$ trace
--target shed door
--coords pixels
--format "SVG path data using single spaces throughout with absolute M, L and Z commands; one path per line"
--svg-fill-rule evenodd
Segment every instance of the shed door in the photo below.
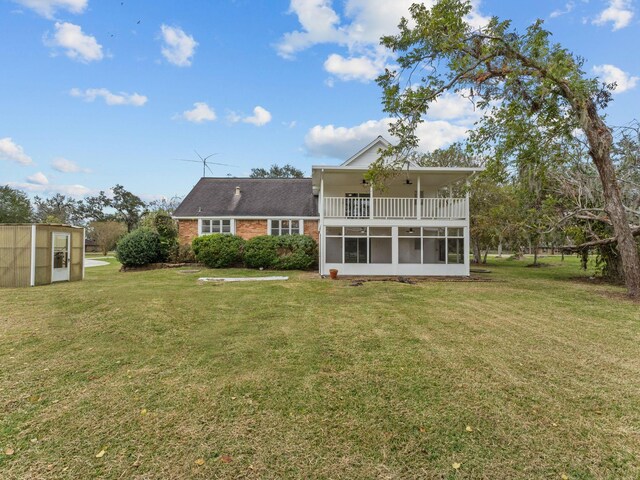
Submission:
M 53 232 L 52 272 L 52 282 L 61 281 L 68 281 L 70 277 L 70 235 L 66 233 L 61 233 Z

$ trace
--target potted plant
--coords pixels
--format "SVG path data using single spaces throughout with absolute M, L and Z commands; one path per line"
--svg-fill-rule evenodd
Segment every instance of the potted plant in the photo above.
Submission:
M 337 279 L 338 271 L 337 269 L 331 269 L 329 270 L 330 278 L 334 280 Z

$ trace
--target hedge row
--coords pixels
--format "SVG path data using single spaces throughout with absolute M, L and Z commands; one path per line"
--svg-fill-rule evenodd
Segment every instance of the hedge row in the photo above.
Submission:
M 268 235 L 255 237 L 247 241 L 236 235 L 220 234 L 214 234 L 197 237 L 192 244 L 197 261 L 211 268 L 220 268 L 244 265 L 250 268 L 265 268 L 286 270 L 293 269 L 303 270 L 312 267 L 317 261 L 318 252 L 317 243 L 311 238 L 304 235 L 295 235 L 273 236 Z

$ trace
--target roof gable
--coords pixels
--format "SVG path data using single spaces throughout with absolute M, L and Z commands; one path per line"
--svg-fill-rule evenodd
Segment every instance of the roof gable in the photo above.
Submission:
M 391 144 L 381 136 L 379 136 L 358 152 L 341 164 L 341 166 L 362 167 L 367 167 L 380 157 L 378 150 L 388 148 Z

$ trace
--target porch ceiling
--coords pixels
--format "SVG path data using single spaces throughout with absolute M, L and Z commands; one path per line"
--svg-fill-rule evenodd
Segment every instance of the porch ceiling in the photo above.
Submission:
M 388 180 L 388 186 L 405 184 L 407 177 L 412 182 L 415 188 L 418 176 L 420 177 L 421 186 L 429 186 L 442 187 L 464 179 L 469 177 L 475 173 L 484 170 L 480 168 L 470 168 L 466 169 L 456 168 L 415 168 L 408 171 L 403 171 L 396 176 Z M 351 168 L 312 166 L 312 179 L 314 187 L 319 187 L 321 176 L 323 176 L 325 181 L 332 185 L 349 186 L 360 185 L 368 168 Z

